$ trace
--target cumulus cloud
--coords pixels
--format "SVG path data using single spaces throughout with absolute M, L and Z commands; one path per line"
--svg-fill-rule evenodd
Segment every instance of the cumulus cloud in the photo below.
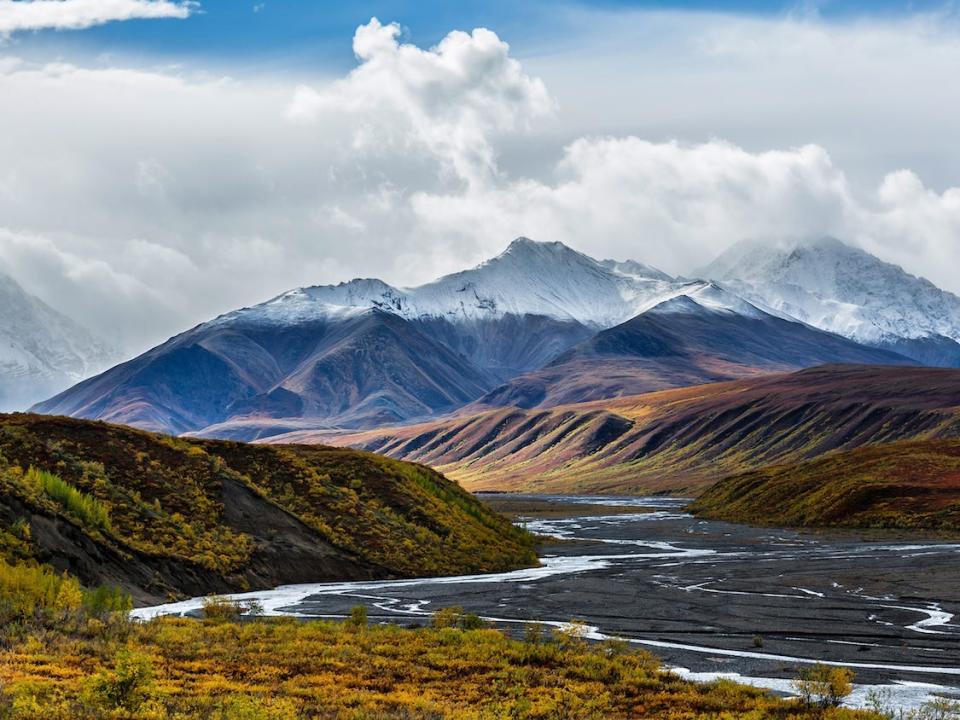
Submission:
M 826 28 L 789 20 L 756 27 L 749 37 L 775 36 L 777 45 L 735 50 L 734 38 L 750 20 L 719 19 L 700 25 L 697 29 L 650 70 L 631 47 L 598 48 L 573 67 L 554 57 L 519 60 L 494 32 L 452 32 L 431 49 L 404 42 L 401 27 L 372 20 L 353 36 L 357 67 L 339 79 L 302 85 L 279 77 L 242 78 L 201 76 L 175 71 L 0 59 L 0 226 L 0 266 L 32 291 L 134 353 L 217 313 L 260 301 L 292 287 L 375 275 L 398 285 L 419 283 L 491 256 L 517 235 L 563 241 L 591 255 L 635 259 L 687 274 L 739 239 L 831 234 L 851 241 L 955 291 L 960 291 L 960 188 L 930 178 L 950 144 L 924 145 L 902 125 L 868 143 L 886 162 L 877 174 L 844 151 L 876 130 L 879 118 L 848 117 L 847 94 L 867 108 L 882 107 L 865 81 L 879 65 L 895 91 L 884 101 L 891 114 L 903 113 L 895 98 L 911 98 L 910 122 L 927 124 L 936 139 L 941 115 L 925 111 L 917 90 L 875 57 L 887 28 Z M 960 44 L 910 27 L 898 42 L 910 48 L 914 66 L 932 74 L 960 63 Z M 823 89 L 788 97 L 757 66 L 795 72 L 822 64 Z M 649 32 L 667 44 L 677 19 L 648 15 Z M 834 136 L 807 131 L 831 113 L 851 126 Z M 756 100 L 754 94 L 790 104 L 794 118 Z M 865 89 L 829 86 L 837 75 L 858 79 Z M 825 56 L 847 58 L 842 70 L 827 76 Z M 942 83 L 931 101 L 948 107 L 954 96 Z M 598 91 L 577 80 L 577 72 L 590 74 Z M 788 38 L 817 52 L 789 50 Z M 605 52 L 617 56 L 597 67 Z
M 524 73 L 519 62 L 509 56 L 509 46 L 490 30 L 479 28 L 470 33 L 452 31 L 434 48 L 427 50 L 399 42 L 401 27 L 395 23 L 383 25 L 375 18 L 358 28 L 353 39 L 353 50 L 360 63 L 347 77 L 322 90 L 299 86 L 287 110 L 290 118 L 301 121 L 315 120 L 331 113 L 348 113 L 357 125 L 351 141 L 356 151 L 377 151 L 386 148 L 428 152 L 443 160 L 448 171 L 461 180 L 474 185 L 490 181 L 498 172 L 492 135 L 529 128 L 536 120 L 552 111 L 552 102 L 542 81 Z
M 199 7 L 199 3 L 188 0 L 0 0 L 0 36 L 20 31 L 51 29 L 60 30 L 72 30 L 83 29 L 111 22 L 138 19 L 187 18 Z

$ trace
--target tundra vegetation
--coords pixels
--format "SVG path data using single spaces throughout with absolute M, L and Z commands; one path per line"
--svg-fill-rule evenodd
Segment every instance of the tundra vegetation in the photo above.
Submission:
M 457 608 L 440 609 L 429 627 L 411 628 L 369 624 L 364 610 L 356 609 L 347 622 L 262 618 L 240 620 L 244 609 L 218 596 L 207 600 L 201 619 L 161 618 L 144 623 L 128 620 L 129 599 L 121 593 L 83 589 L 76 581 L 39 565 L 0 564 L 0 601 L 4 610 L 0 647 L 0 718 L 7 720 L 193 720 L 286 720 L 324 718 L 477 718 L 784 718 L 828 718 L 834 720 L 867 720 L 876 714 L 833 707 L 834 703 L 777 699 L 761 691 L 723 680 L 698 686 L 664 670 L 653 656 L 620 642 L 588 643 L 574 622 L 566 632 L 529 631 L 519 640 Z
M 97 422 L 20 414 L 0 416 L 0 552 L 68 569 L 90 587 L 114 581 L 142 601 L 162 601 L 170 597 L 266 587 L 291 582 L 503 571 L 536 564 L 535 539 L 438 473 L 426 467 L 348 449 L 313 446 L 267 446 L 173 438 Z M 290 548 L 301 553 L 294 561 L 289 556 Z

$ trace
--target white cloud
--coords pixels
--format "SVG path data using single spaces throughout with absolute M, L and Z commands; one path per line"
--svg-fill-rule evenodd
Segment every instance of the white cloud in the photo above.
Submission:
M 921 23 L 894 26 L 837 27 L 803 21 L 690 16 L 685 36 L 678 16 L 648 15 L 622 18 L 631 42 L 618 47 L 616 31 L 572 62 L 557 55 L 516 60 L 505 42 L 488 30 L 452 33 L 428 50 L 401 41 L 401 28 L 370 21 L 353 38 L 358 67 L 340 79 L 303 85 L 285 78 L 196 77 L 189 73 L 0 59 L 0 219 L 0 266 L 48 301 L 108 336 L 118 333 L 131 350 L 139 350 L 217 313 L 259 301 L 295 286 L 377 275 L 398 285 L 418 283 L 490 256 L 518 234 L 564 242 L 596 256 L 632 257 L 674 272 L 689 272 L 738 239 L 833 233 L 960 292 L 960 182 L 942 170 L 960 101 L 943 73 L 960 64 L 960 42 Z M 898 70 L 880 54 L 891 47 L 909 48 Z M 755 47 L 738 46 L 739 36 L 755 38 Z M 870 162 L 857 162 L 857 142 Z
M 847 239 L 955 291 L 960 291 L 955 269 L 960 258 L 960 187 L 939 194 L 927 188 L 912 171 L 888 173 L 875 190 L 860 198 L 825 149 L 814 145 L 788 150 L 753 153 L 718 139 L 704 144 L 653 143 L 633 137 L 579 139 L 566 148 L 549 181 L 523 179 L 481 191 L 444 194 L 418 193 L 411 199 L 423 235 L 490 246 L 489 239 L 520 233 L 560 240 L 593 254 L 638 258 L 677 272 L 692 272 L 735 241 L 745 238 L 815 237 L 829 235 Z
M 138 19 L 187 18 L 199 7 L 199 3 L 188 0 L 179 1 L 175 0 L 0 0 L 0 35 L 21 31 L 50 29 L 63 30 L 83 29 L 115 21 Z
M 844 177 L 821 147 L 811 146 L 785 151 L 751 153 L 721 140 L 703 144 L 653 143 L 632 137 L 612 138 L 581 138 L 566 148 L 550 182 L 525 179 L 480 192 L 439 195 L 420 192 L 412 200 L 424 234 L 445 236 L 470 235 L 478 242 L 483 238 L 505 236 L 517 232 L 564 241 L 587 251 L 599 252 L 591 246 L 601 245 L 603 254 L 636 258 L 665 265 L 670 269 L 690 271 L 708 255 L 743 237 L 826 234 L 842 226 L 854 204 Z
M 464 182 L 476 184 L 489 181 L 498 172 L 493 140 L 494 134 L 529 129 L 533 122 L 552 111 L 552 102 L 542 81 L 524 74 L 519 62 L 509 56 L 509 46 L 491 31 L 481 28 L 469 33 L 452 31 L 434 48 L 427 50 L 398 42 L 402 28 L 395 23 L 383 25 L 375 18 L 356 29 L 352 48 L 361 64 L 345 78 L 319 91 L 301 85 L 288 108 L 289 117 L 306 122 L 334 113 L 347 113 L 355 124 L 353 147 L 359 151 L 378 151 L 386 148 L 426 151 L 441 159 L 452 174 Z

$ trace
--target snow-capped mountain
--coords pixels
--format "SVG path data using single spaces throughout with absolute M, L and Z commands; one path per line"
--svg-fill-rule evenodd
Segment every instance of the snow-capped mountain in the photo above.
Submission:
M 0 410 L 23 410 L 32 403 L 103 369 L 116 360 L 116 353 L 78 324 L 28 293 L 9 276 L 0 273 Z
M 811 241 L 742 242 L 729 249 L 698 273 L 755 303 L 789 315 L 816 327 L 843 335 L 862 343 L 893 350 L 930 365 L 960 366 L 960 297 L 940 289 L 927 280 L 911 275 L 898 266 L 884 262 L 869 253 L 832 238 L 824 238 Z
M 702 290 L 706 283 L 675 280 L 666 273 L 634 261 L 598 261 L 557 242 L 538 242 L 522 237 L 513 241 L 503 253 L 470 269 L 452 274 L 418 287 L 397 288 L 375 279 L 356 279 L 339 284 L 295 289 L 257 306 L 232 312 L 214 321 L 227 324 L 243 320 L 283 324 L 350 312 L 357 308 L 377 308 L 411 320 L 440 319 L 459 324 L 513 316 L 539 316 L 563 322 L 575 322 L 594 329 L 612 327 L 669 298 Z M 732 311 L 751 311 L 741 299 L 714 287 L 712 304 L 725 304 Z

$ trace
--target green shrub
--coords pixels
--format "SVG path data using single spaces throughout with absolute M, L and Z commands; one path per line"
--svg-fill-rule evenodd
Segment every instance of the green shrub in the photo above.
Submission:
M 101 586 L 84 593 L 83 606 L 85 611 L 91 615 L 97 616 L 120 612 L 125 613 L 132 609 L 132 599 L 121 588 L 113 586 Z
M 368 617 L 366 605 L 358 605 L 351 608 L 348 623 L 354 627 L 359 629 L 366 628 L 368 624 Z
M 154 669 L 152 659 L 146 654 L 124 648 L 117 653 L 112 670 L 101 672 L 91 678 L 88 684 L 86 695 L 91 702 L 105 708 L 135 711 L 151 696 L 154 688 Z
M 31 467 L 27 472 L 26 481 L 34 485 L 37 489 L 62 506 L 65 511 L 73 515 L 85 525 L 109 531 L 111 529 L 109 515 L 105 506 L 97 499 L 80 491 L 54 474 Z
M 484 620 L 477 615 L 472 613 L 468 613 L 461 616 L 460 623 L 460 627 L 465 630 L 473 630 L 485 628 L 487 624 Z

